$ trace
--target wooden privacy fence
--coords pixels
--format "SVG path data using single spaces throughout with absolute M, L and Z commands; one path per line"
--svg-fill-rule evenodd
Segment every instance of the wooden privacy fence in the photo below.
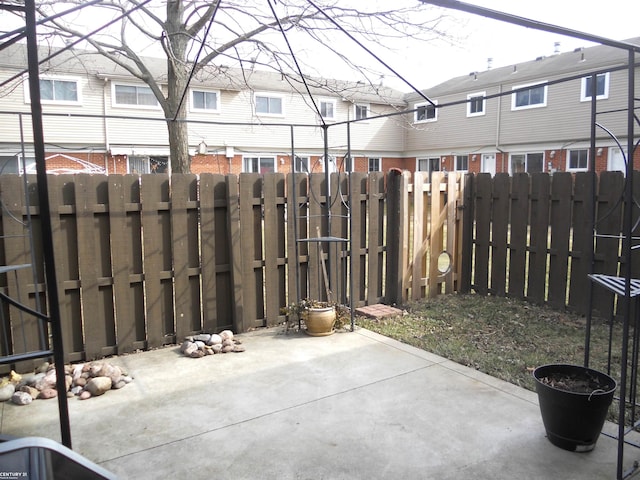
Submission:
M 552 174 L 517 174 L 512 176 L 499 174 L 492 178 L 487 174 L 471 175 L 466 178 L 465 195 L 465 238 L 463 275 L 460 290 L 526 299 L 536 303 L 547 303 L 556 308 L 568 307 L 580 313 L 587 313 L 591 299 L 594 311 L 608 318 L 614 312 L 614 298 L 610 292 L 592 285 L 587 276 L 589 272 L 619 276 L 623 213 L 626 206 L 623 201 L 624 178 L 621 172 L 604 172 L 597 176 L 589 172 L 574 174 L 563 172 Z M 636 171 L 634 177 L 635 199 L 640 198 L 639 177 Z M 640 271 L 640 264 L 636 254 L 632 259 L 635 278 Z M 634 208 L 634 219 L 638 219 L 638 209 Z M 598 236 L 593 240 L 594 227 Z
M 337 300 L 352 298 L 355 306 L 381 302 L 397 304 L 443 293 L 475 291 L 480 294 L 506 295 L 586 313 L 592 297 L 594 309 L 606 316 L 612 314 L 615 300 L 605 289 L 593 288 L 587 276 L 593 259 L 593 272 L 616 275 L 620 268 L 624 176 L 617 172 L 568 174 L 466 175 L 436 172 L 432 174 L 392 171 L 388 173 L 331 174 L 331 196 L 327 199 L 325 174 L 172 175 L 61 175 L 48 178 L 60 308 L 67 361 L 79 361 L 175 343 L 191 333 L 229 328 L 239 332 L 283 322 L 282 308 L 300 297 L 324 298 L 323 262 Z M 34 266 L 0 274 L 0 290 L 32 307 L 47 305 L 36 178 L 1 174 L 0 265 Z M 39 350 L 43 339 L 36 320 L 3 303 L 0 309 L 0 357 Z M 319 235 L 350 240 L 325 244 L 308 241 Z M 592 243 L 591 216 L 594 201 L 599 235 Z M 637 257 L 632 258 L 634 272 L 640 272 Z M 32 368 L 29 360 L 17 367 Z M 33 231 L 33 250 L 28 231 Z
M 312 244 L 294 241 L 322 234 L 351 239 L 352 251 L 342 247 L 332 253 L 338 265 L 346 266 L 349 254 L 354 257 L 350 283 L 341 281 L 356 305 L 383 301 L 386 254 L 385 176 L 381 173 L 332 174 L 332 197 L 327 199 L 325 174 L 276 174 L 196 175 L 64 175 L 48 177 L 58 287 L 66 360 L 77 361 L 176 343 L 186 335 L 203 331 L 211 332 L 229 328 L 238 332 L 282 322 L 281 308 L 296 300 L 298 285 L 301 297 L 322 295 L 318 280 L 322 259 L 332 258 L 331 246 L 321 246 L 320 258 Z M 33 264 L 35 268 L 0 274 L 0 289 L 34 308 L 37 299 L 46 304 L 36 178 L 2 175 L 0 179 L 0 196 L 2 200 L 0 256 L 3 265 Z M 0 356 L 40 350 L 38 322 L 25 317 L 3 303 L 0 334 Z M 340 268 L 328 266 L 333 285 L 340 283 Z M 31 259 L 28 226 L 33 232 L 35 263 Z M 327 207 L 332 211 L 332 222 L 327 222 Z M 22 369 L 31 367 L 24 361 Z

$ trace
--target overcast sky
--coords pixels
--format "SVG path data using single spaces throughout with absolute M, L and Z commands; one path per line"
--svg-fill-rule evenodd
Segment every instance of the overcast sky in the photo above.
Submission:
M 463 21 L 459 31 L 460 45 L 429 48 L 422 45 L 419 56 L 407 49 L 407 59 L 396 59 L 393 64 L 413 83 L 420 88 L 430 87 L 448 79 L 475 71 L 487 70 L 487 58 L 493 58 L 493 68 L 531 60 L 541 56 L 553 55 L 555 42 L 560 42 L 560 52 L 570 51 L 581 46 L 587 47 L 595 45 L 584 41 L 545 32 L 540 32 L 449 9 L 448 14 L 455 16 Z M 640 37 L 640 0 L 467 0 L 466 2 L 548 23 L 618 40 Z M 388 78 L 387 83 L 404 91 L 408 89 Z

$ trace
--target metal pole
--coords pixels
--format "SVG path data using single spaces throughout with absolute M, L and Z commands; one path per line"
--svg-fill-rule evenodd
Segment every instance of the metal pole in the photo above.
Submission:
M 45 159 L 45 153 L 39 78 L 38 49 L 36 31 L 35 0 L 25 0 L 25 10 L 29 75 L 29 87 L 31 103 L 34 148 L 42 233 L 43 253 L 49 301 L 49 315 L 55 363 L 57 395 L 59 410 L 62 442 L 67 448 L 72 448 L 65 380 L 63 346 L 61 322 L 53 246 L 53 240 Z

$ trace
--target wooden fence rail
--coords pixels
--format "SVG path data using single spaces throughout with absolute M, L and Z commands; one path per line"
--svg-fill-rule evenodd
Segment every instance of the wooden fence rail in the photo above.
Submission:
M 162 175 L 66 175 L 48 177 L 57 279 L 67 361 L 79 361 L 173 344 L 192 333 L 230 328 L 238 332 L 283 322 L 282 308 L 300 297 L 325 297 L 321 264 L 327 260 L 333 293 L 339 300 L 352 297 L 356 306 L 381 302 L 399 304 L 437 294 L 474 291 L 480 294 L 505 295 L 585 312 L 592 297 L 595 310 L 608 315 L 615 308 L 611 294 L 592 287 L 586 275 L 591 271 L 614 275 L 619 271 L 620 234 L 624 205 L 621 199 L 625 178 L 615 171 L 601 174 L 577 173 L 497 175 L 424 174 L 393 171 L 387 173 L 332 174 L 330 199 L 324 174 Z M 0 290 L 32 307 L 47 304 L 35 176 L 0 175 L 0 265 L 33 264 L 31 268 L 0 274 Z M 27 318 L 12 307 L 1 305 L 0 356 L 36 351 L 43 346 L 38 320 Z M 595 202 L 598 234 L 609 234 L 591 242 L 591 202 Z M 319 235 L 351 240 L 345 243 L 320 244 L 309 240 Z M 13 367 L 25 370 L 33 368 L 31 361 Z M 633 269 L 640 272 L 640 262 L 634 257 Z

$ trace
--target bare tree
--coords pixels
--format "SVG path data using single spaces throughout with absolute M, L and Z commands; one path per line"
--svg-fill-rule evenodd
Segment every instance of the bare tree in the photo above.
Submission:
M 218 75 L 223 74 L 222 64 L 243 68 L 249 65 L 274 69 L 299 83 L 299 70 L 316 77 L 326 75 L 306 52 L 319 46 L 359 73 L 364 81 L 377 82 L 384 68 L 368 66 L 361 60 L 368 57 L 366 49 L 379 51 L 408 38 L 425 41 L 448 36 L 439 27 L 443 18 L 437 11 L 410 0 L 385 1 L 313 0 L 107 0 L 68 16 L 52 17 L 60 12 L 82 4 L 84 0 L 44 0 L 37 3 L 39 16 L 50 19 L 39 28 L 43 35 L 61 37 L 67 43 L 84 37 L 87 45 L 148 85 L 157 99 L 167 121 L 172 172 L 189 173 L 191 161 L 188 150 L 188 125 L 185 121 L 187 112 L 184 94 L 193 76 Z M 158 52 L 160 46 L 167 60 L 166 91 L 145 60 L 154 49 Z M 111 28 L 99 29 L 105 23 L 112 23 Z

